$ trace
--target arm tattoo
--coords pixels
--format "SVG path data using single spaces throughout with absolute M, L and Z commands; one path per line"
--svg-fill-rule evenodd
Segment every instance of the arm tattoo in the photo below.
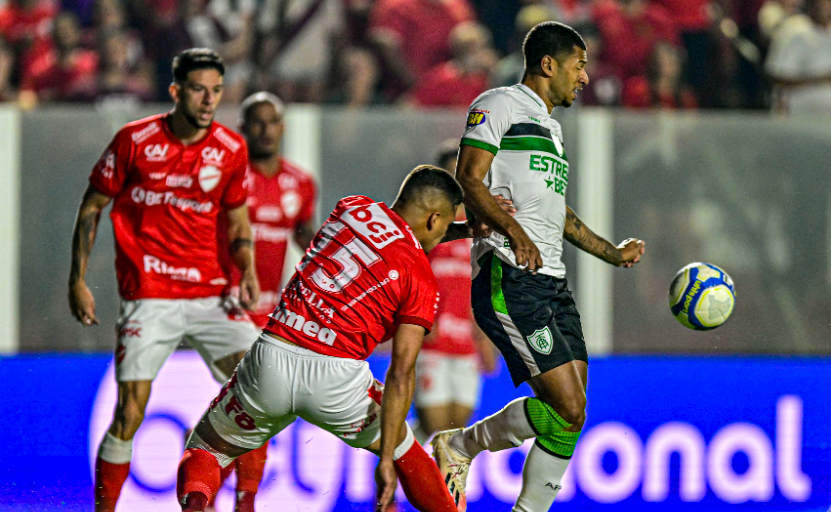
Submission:
M 578 248 L 610 263 L 617 264 L 621 261 L 621 254 L 618 248 L 606 240 L 592 232 L 572 210 L 568 207 L 564 232 L 564 238 Z
M 79 215 L 73 236 L 72 245 L 72 260 L 70 274 L 70 281 L 73 282 L 81 279 L 87 266 L 87 262 L 93 246 L 96 235 L 97 227 L 100 216 L 100 211 L 90 210 L 86 211 L 82 210 Z
M 233 254 L 239 250 L 245 247 L 249 248 L 253 247 L 253 243 L 251 239 L 241 238 L 235 238 L 230 245 L 230 253 Z

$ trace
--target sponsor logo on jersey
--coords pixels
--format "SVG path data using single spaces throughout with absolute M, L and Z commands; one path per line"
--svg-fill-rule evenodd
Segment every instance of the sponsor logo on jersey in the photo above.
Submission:
M 296 177 L 286 173 L 281 173 L 278 177 L 278 183 L 282 189 L 295 189 L 300 185 Z
M 299 194 L 294 191 L 288 191 L 283 194 L 281 198 L 281 204 L 283 211 L 287 218 L 292 219 L 298 214 L 301 206 L 301 200 Z
M 553 348 L 553 338 L 550 329 L 546 326 L 545 328 L 536 330 L 536 331 L 527 337 L 528 342 L 531 347 L 538 352 L 544 354 L 550 354 Z
M 473 110 L 469 112 L 467 120 L 467 127 L 472 127 L 477 126 L 482 124 L 486 121 L 487 115 L 490 111 L 480 110 Z
M 283 215 L 282 211 L 279 207 L 275 206 L 268 206 L 264 205 L 256 209 L 254 215 L 257 221 L 266 222 L 277 222 L 282 219 Z M 251 199 L 249 198 L 249 204 Z
M 163 179 L 167 176 L 167 172 L 165 171 L 161 171 L 157 172 L 152 172 L 148 174 L 149 178 L 154 180 L 158 180 Z
M 160 126 L 158 122 L 153 122 L 144 128 L 132 134 L 131 137 L 134 143 L 139 144 L 147 139 L 161 130 Z
M 569 165 L 567 161 L 561 158 L 542 155 L 535 155 L 530 155 L 529 170 L 545 173 L 544 179 L 547 189 L 554 189 L 555 192 L 561 195 L 565 195 L 568 182 L 568 173 Z
M 175 267 L 154 256 L 148 255 L 143 255 L 144 273 L 155 273 L 170 276 L 173 280 L 178 280 L 192 282 L 201 282 L 202 278 L 200 271 L 198 269 L 190 267 Z
M 192 187 L 193 181 L 193 177 L 186 175 L 177 175 L 173 174 L 167 176 L 165 182 L 166 186 L 173 188 L 179 187 L 188 188 Z
M 148 162 L 163 162 L 167 159 L 167 155 L 169 148 L 169 144 L 150 144 L 144 147 L 144 153 Z
M 214 133 L 217 139 L 234 153 L 235 153 L 241 148 L 241 143 L 235 139 L 222 128 L 218 127 Z
M 277 243 L 284 242 L 288 239 L 292 231 L 291 229 L 283 227 L 273 227 L 267 224 L 257 223 L 252 223 L 251 225 L 253 240 L 256 242 L 260 241 L 265 242 Z
M 353 299 L 347 304 L 341 307 L 340 310 L 344 312 L 349 310 L 353 306 L 369 295 L 391 283 L 399 278 L 398 272 L 394 270 L 391 270 L 387 277 L 376 285 L 373 285 Z
M 204 163 L 209 165 L 222 166 L 224 162 L 224 159 L 226 154 L 225 150 L 221 150 L 211 147 L 206 147 L 202 150 L 201 155 Z
M 348 209 L 341 217 L 342 220 L 358 233 L 368 238 L 377 249 L 381 249 L 398 239 L 403 239 L 404 235 L 401 230 L 386 213 L 378 203 L 371 203 L 373 204 Z
M 200 188 L 207 193 L 214 189 L 218 184 L 221 178 L 221 171 L 214 166 L 210 165 L 201 168 L 199 171 L 198 177 Z
M 193 211 L 196 213 L 210 213 L 213 209 L 213 203 L 209 201 L 203 202 L 199 202 L 191 199 L 181 198 L 169 191 L 161 192 L 147 191 L 140 187 L 134 187 L 131 192 L 131 197 L 134 202 L 139 204 L 143 204 L 147 206 L 168 205 L 175 207 L 183 211 Z
M 100 166 L 100 171 L 103 176 L 108 179 L 112 178 L 114 174 L 116 162 L 116 158 L 114 152 L 111 150 L 107 150 L 101 158 L 98 165 Z
M 290 328 L 311 338 L 316 338 L 321 342 L 329 346 L 333 345 L 337 337 L 337 333 L 327 328 L 322 328 L 317 322 L 310 320 L 307 321 L 302 315 L 283 309 L 278 309 L 271 315 L 275 320 Z

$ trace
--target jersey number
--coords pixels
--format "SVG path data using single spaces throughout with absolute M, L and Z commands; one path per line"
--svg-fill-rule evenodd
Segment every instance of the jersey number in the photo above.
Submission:
M 330 275 L 326 270 L 321 267 L 316 270 L 310 277 L 313 283 L 323 290 L 329 292 L 339 292 L 361 274 L 361 266 L 355 261 L 355 257 L 368 266 L 380 260 L 380 257 L 376 254 L 364 243 L 359 239 L 356 238 L 346 244 L 333 254 L 331 258 L 342 266 L 342 270 L 338 273 L 334 275 Z

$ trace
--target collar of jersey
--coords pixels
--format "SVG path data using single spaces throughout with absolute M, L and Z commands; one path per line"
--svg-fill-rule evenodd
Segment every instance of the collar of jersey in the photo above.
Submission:
M 535 92 L 531 89 L 523 84 L 520 83 L 513 86 L 517 88 L 522 92 L 527 95 L 540 107 L 545 110 L 548 115 L 551 115 L 547 111 L 545 104 L 541 97 Z

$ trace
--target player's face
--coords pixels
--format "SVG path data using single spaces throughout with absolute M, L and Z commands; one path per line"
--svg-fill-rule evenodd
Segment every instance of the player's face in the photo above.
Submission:
M 564 107 L 569 107 L 576 100 L 577 92 L 590 82 L 585 69 L 587 58 L 587 51 L 575 46 L 571 55 L 563 61 L 556 79 L 552 81 L 552 92 L 554 97 L 560 100 L 560 105 Z
M 176 108 L 191 125 L 201 129 L 208 128 L 212 123 L 216 109 L 220 101 L 223 89 L 223 77 L 216 69 L 203 69 L 190 72 L 186 80 L 182 84 L 176 83 L 171 85 L 170 93 L 176 104 Z
M 446 234 L 451 223 L 455 221 L 455 210 L 449 202 L 445 202 L 441 211 L 435 212 L 430 216 L 427 226 L 428 233 L 420 242 L 425 252 L 428 253 L 439 244 Z
M 242 129 L 247 140 L 250 154 L 253 158 L 269 158 L 279 152 L 284 126 L 282 116 L 271 103 L 264 102 L 251 107 Z

